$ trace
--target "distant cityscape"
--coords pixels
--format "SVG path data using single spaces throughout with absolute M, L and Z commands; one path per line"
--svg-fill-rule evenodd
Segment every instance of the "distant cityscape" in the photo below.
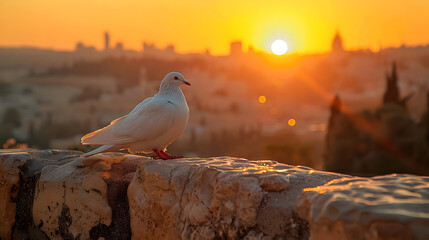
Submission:
M 174 57 L 174 54 L 177 54 L 175 50 L 175 45 L 167 45 L 164 49 L 158 48 L 152 43 L 143 42 L 142 46 L 142 50 L 145 54 L 150 55 L 169 57 Z M 113 48 L 111 45 L 111 38 L 109 32 L 104 32 L 104 47 L 101 51 L 114 53 L 115 52 L 122 52 L 122 53 L 126 52 L 130 53 L 133 52 L 135 53 L 137 51 L 130 50 L 126 51 L 124 48 L 124 44 L 120 41 L 115 44 Z M 230 55 L 238 55 L 243 53 L 243 47 L 241 41 L 234 41 L 230 43 Z M 75 52 L 82 52 L 93 53 L 97 51 L 96 47 L 86 45 L 82 42 L 78 42 L 75 47 Z M 251 45 L 248 50 L 249 53 L 254 53 L 255 51 Z M 211 55 L 208 49 L 203 53 L 206 55 Z M 183 54 L 186 55 L 195 55 L 193 54 Z
M 82 42 L 77 43 L 74 51 L 60 51 L 32 48 L 0 48 L 0 138 L 0 144 L 6 143 L 8 139 L 14 138 L 16 143 L 9 142 L 7 146 L 22 144 L 32 147 L 89 150 L 80 145 L 80 138 L 83 134 L 106 125 L 112 120 L 127 113 L 142 100 L 155 93 L 163 76 L 169 71 L 181 71 L 194 86 L 184 89 L 190 108 L 190 121 L 184 136 L 168 149 L 186 156 L 232 155 L 255 159 L 267 158 L 320 168 L 324 168 L 325 141 L 330 113 L 329 107 L 334 96 L 340 96 L 344 110 L 354 112 L 376 109 L 383 105 L 382 97 L 386 87 L 386 73 L 391 71 L 392 63 L 396 62 L 398 95 L 407 97 L 406 108 L 412 121 L 419 122 L 427 111 L 426 101 L 429 79 L 429 45 L 423 46 L 391 48 L 380 48 L 378 52 L 367 50 L 346 51 L 339 31 L 332 39 L 332 49 L 330 53 L 308 55 L 290 54 L 280 57 L 264 52 L 257 52 L 251 47 L 244 52 L 241 41 L 230 42 L 230 54 L 225 56 L 212 56 L 210 52 L 182 54 L 176 52 L 173 44 L 162 49 L 151 43 L 142 43 L 142 51 L 126 50 L 122 42 L 112 43 L 109 32 L 105 32 L 99 40 L 104 42 L 104 48 L 99 50 Z

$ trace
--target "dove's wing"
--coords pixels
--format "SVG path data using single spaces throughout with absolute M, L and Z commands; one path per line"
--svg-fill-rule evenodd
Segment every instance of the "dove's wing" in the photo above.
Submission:
M 124 118 L 136 112 L 137 111 L 143 106 L 147 103 L 151 101 L 152 97 L 150 97 L 146 99 L 138 104 L 131 112 L 126 115 L 116 119 L 111 122 L 109 126 L 114 124 L 118 121 L 119 121 Z M 86 136 L 85 134 L 84 138 Z M 98 129 L 97 131 L 99 131 Z
M 129 114 L 116 120 L 112 121 L 110 125 L 104 128 L 88 134 L 82 137 L 82 143 L 87 144 L 112 144 L 116 145 L 121 144 L 125 144 L 147 140 L 161 135 L 170 129 L 175 117 L 176 109 L 175 105 L 169 101 L 164 99 L 160 99 L 154 100 L 152 99 L 138 109 L 137 108 L 138 106 Z
M 137 105 L 128 115 L 135 113 L 137 111 L 143 106 L 152 100 L 152 97 L 150 97 L 146 99 Z

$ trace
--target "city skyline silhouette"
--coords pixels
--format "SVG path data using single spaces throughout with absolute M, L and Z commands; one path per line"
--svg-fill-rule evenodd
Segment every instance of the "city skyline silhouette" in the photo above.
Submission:
M 154 43 L 162 49 L 173 44 L 178 53 L 210 52 L 214 55 L 226 55 L 229 51 L 228 43 L 239 40 L 245 49 L 251 47 L 258 51 L 270 51 L 270 44 L 277 39 L 282 39 L 289 45 L 289 53 L 321 53 L 329 51 L 332 37 L 339 29 L 344 39 L 344 47 L 349 50 L 368 49 L 375 51 L 381 48 L 426 45 L 429 41 L 429 33 L 426 29 L 429 18 L 428 14 L 429 2 L 422 0 L 415 0 L 405 3 L 399 0 L 355 1 L 340 2 L 331 0 L 312 2 L 290 2 L 234 1 L 234 3 L 219 1 L 204 3 L 196 1 L 187 1 L 178 3 L 165 0 L 156 2 L 122 1 L 90 1 L 56 2 L 41 0 L 29 2 L 0 1 L 0 45 L 5 47 L 28 46 L 72 51 L 76 42 L 82 41 L 101 50 L 104 44 L 99 41 L 100 33 L 107 31 L 112 32 L 112 42 L 123 42 L 125 49 L 140 50 L 142 42 Z

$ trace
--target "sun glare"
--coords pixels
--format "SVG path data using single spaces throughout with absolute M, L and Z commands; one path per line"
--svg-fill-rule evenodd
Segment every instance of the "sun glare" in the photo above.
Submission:
M 271 50 L 274 54 L 278 55 L 282 55 L 286 53 L 288 49 L 287 43 L 285 41 L 278 39 L 273 42 L 271 46 Z

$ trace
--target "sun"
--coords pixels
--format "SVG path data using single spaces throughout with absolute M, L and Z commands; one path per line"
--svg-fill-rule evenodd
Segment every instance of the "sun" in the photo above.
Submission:
M 279 40 L 275 40 L 271 45 L 271 50 L 274 54 L 278 55 L 282 55 L 286 53 L 288 49 L 288 46 L 286 42 L 282 40 L 278 39 Z

